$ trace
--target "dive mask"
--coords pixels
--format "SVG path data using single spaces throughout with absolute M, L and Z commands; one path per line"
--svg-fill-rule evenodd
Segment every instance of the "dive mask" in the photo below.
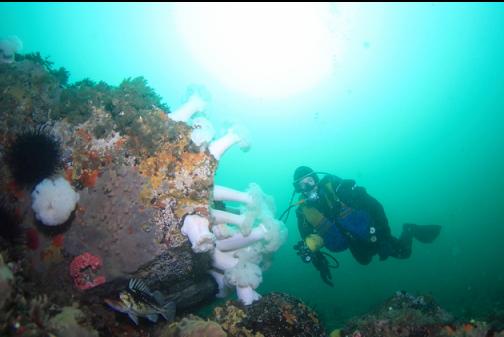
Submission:
M 306 179 L 303 179 L 298 185 L 299 191 L 305 196 L 307 201 L 317 201 L 319 198 L 316 187 L 316 183 L 314 179 L 310 177 Z
M 316 184 L 315 180 L 311 177 L 306 177 L 297 183 L 297 191 L 305 194 L 309 192 L 315 188 Z

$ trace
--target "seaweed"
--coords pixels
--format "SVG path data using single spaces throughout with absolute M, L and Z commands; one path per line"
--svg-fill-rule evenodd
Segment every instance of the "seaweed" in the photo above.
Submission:
M 72 84 L 68 84 L 69 72 L 64 68 L 54 69 L 54 62 L 38 53 L 16 54 L 16 63 L 0 66 L 0 92 L 4 93 L 0 98 L 0 114 L 7 116 L 0 123 L 9 129 L 14 126 L 13 133 L 17 132 L 17 126 L 21 125 L 32 126 L 63 119 L 74 125 L 82 124 L 88 121 L 94 112 L 101 109 L 109 116 L 92 122 L 91 130 L 96 138 L 105 138 L 111 129 L 128 138 L 128 144 L 133 153 L 153 153 L 166 135 L 166 116 L 170 110 L 153 88 L 149 87 L 147 80 L 143 77 L 126 78 L 117 86 L 111 86 L 104 82 L 95 82 L 90 79 L 85 79 Z
M 51 75 L 59 82 L 61 86 L 66 86 L 68 83 L 70 72 L 63 67 L 58 68 L 60 69 L 53 69 L 54 62 L 49 60 L 49 57 L 43 58 L 39 52 L 34 53 L 22 54 L 15 54 L 15 61 L 18 62 L 26 60 L 42 66 Z
M 44 67 L 48 71 L 52 69 L 54 62 L 50 61 L 49 57 L 43 58 L 39 52 L 34 52 L 36 53 L 19 54 L 15 54 L 15 62 L 19 62 L 27 60 L 40 65 Z
M 118 131 L 122 134 L 131 136 L 130 145 L 134 148 L 145 148 L 151 154 L 155 150 L 156 146 L 165 134 L 163 127 L 164 125 L 159 109 L 166 113 L 170 112 L 168 106 L 161 101 L 161 97 L 148 85 L 146 79 L 142 77 L 132 78 L 125 79 L 114 92 L 112 99 L 105 104 L 105 109 L 110 112 L 117 126 Z
M 0 99 L 0 115 L 6 116 L 1 122 L 9 128 L 12 127 L 16 128 L 22 125 L 33 125 L 45 123 L 51 119 L 51 115 L 57 107 L 63 86 L 61 81 L 68 81 L 68 73 L 63 67 L 56 71 L 52 70 L 52 62 L 47 59 L 43 59 L 38 52 L 24 55 L 15 54 L 17 62 L 10 64 L 0 64 L 0 92 L 2 92 Z
M 59 107 L 53 117 L 57 119 L 66 118 L 69 122 L 77 124 L 87 121 L 91 115 L 93 107 L 103 106 L 112 94 L 112 88 L 103 82 L 96 83 L 89 79 L 84 79 L 65 88 L 61 95 Z

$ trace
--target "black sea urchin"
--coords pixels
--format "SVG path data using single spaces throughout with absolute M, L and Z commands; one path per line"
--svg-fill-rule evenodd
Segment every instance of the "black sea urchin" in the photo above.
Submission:
M 13 177 L 18 185 L 23 186 L 32 186 L 55 173 L 61 165 L 61 148 L 60 143 L 57 138 L 48 131 L 46 127 L 39 127 L 19 134 L 8 148 L 6 155 L 6 162 L 11 171 Z

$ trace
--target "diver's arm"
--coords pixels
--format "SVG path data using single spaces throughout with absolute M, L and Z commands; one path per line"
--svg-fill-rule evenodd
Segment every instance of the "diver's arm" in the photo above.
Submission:
M 359 188 L 356 184 L 355 180 L 351 179 L 340 179 L 338 180 L 333 180 L 333 187 L 336 193 L 342 200 L 349 199 L 353 198 L 355 194 L 355 189 Z M 362 189 L 365 193 L 365 189 L 361 188 Z
M 332 277 L 327 259 L 322 252 L 318 251 L 312 254 L 312 262 L 315 268 L 319 271 L 321 279 L 323 280 L 323 282 L 332 287 L 335 285 L 332 282 Z
M 327 259 L 319 249 L 313 250 L 311 248 L 306 248 L 308 253 L 311 257 L 311 261 L 314 267 L 319 271 L 321 279 L 327 284 L 332 287 L 333 286 L 331 273 L 329 269 L 329 265 Z M 307 247 L 307 237 L 314 233 L 313 227 L 309 223 L 300 208 L 296 209 L 296 214 L 298 222 L 298 229 L 302 239 L 302 244 Z M 328 221 L 327 220 L 324 216 L 324 220 Z

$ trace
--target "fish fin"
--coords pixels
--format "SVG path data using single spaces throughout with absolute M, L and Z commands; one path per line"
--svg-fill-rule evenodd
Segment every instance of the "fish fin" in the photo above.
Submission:
M 128 311 L 128 315 L 131 320 L 137 325 L 139 325 L 139 321 L 138 316 L 133 313 L 129 312 Z
M 170 301 L 162 307 L 164 309 L 159 313 L 169 322 L 170 322 L 174 320 L 176 311 L 176 306 L 175 302 L 171 301 Z
M 130 290 L 137 291 L 139 291 L 147 294 L 152 295 L 151 291 L 150 290 L 144 282 L 140 279 L 136 279 L 132 278 L 134 279 L 130 279 L 129 286 Z
M 104 299 L 105 303 L 110 307 L 115 310 L 123 313 L 127 311 L 127 309 L 121 302 L 114 300 Z
M 158 318 L 158 314 L 154 313 L 155 314 L 150 314 L 146 316 L 146 318 L 155 323 L 157 322 Z
M 157 291 L 154 291 L 152 295 L 153 295 L 154 299 L 156 300 L 158 304 L 161 304 L 167 302 L 165 301 L 165 297 L 159 290 L 155 290 Z

